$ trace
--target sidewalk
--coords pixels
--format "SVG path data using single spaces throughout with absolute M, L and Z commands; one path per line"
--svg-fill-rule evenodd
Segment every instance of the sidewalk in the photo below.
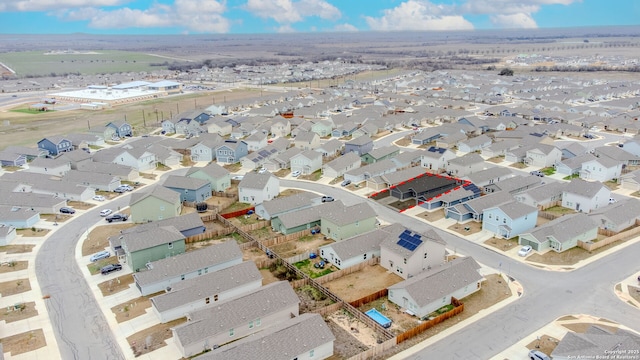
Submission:
M 634 274 L 623 280 L 614 287 L 614 292 L 619 299 L 629 305 L 640 309 L 640 302 L 632 297 L 631 294 L 632 291 L 638 291 L 637 295 L 640 295 L 640 271 Z M 638 289 L 633 289 L 629 288 L 631 286 Z

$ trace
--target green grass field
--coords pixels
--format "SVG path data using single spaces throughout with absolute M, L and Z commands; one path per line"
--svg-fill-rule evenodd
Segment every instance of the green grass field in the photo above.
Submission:
M 0 61 L 14 70 L 18 76 L 33 75 L 49 75 L 53 73 L 58 75 L 66 73 L 96 74 L 122 72 L 134 72 L 166 69 L 166 66 L 151 66 L 152 63 L 174 62 L 172 60 L 140 53 L 122 51 L 106 50 L 94 53 L 60 54 L 46 54 L 42 51 L 14 52 L 0 54 Z

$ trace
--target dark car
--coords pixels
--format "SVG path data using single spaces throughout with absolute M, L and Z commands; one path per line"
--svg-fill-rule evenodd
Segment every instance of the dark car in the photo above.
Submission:
M 121 270 L 122 269 L 122 265 L 120 264 L 109 264 L 102 268 L 101 269 L 101 274 L 104 275 L 108 274 L 112 272 Z
M 531 170 L 530 175 L 532 175 L 540 177 L 544 177 L 546 175 L 540 171 L 532 171 Z
M 75 214 L 76 211 L 72 208 L 68 207 L 61 207 L 60 210 L 61 213 L 68 214 Z
M 322 198 L 322 202 L 333 202 L 334 200 L 334 198 L 330 196 L 323 196 Z
M 110 223 L 114 221 L 124 221 L 128 220 L 128 216 L 124 214 L 121 214 L 117 213 L 106 217 L 105 220 Z

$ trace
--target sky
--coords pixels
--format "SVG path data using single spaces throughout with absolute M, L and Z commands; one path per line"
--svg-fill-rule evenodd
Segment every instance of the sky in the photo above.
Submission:
M 62 34 L 79 33 L 102 34 L 219 34 L 372 31 L 407 31 L 544 28 L 633 25 L 640 25 L 640 1 L 636 0 L 0 0 L 0 34 Z

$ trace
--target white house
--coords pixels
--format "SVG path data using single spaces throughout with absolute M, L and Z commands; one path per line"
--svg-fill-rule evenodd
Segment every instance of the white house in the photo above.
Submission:
M 388 299 L 408 312 L 421 319 L 428 317 L 431 313 L 442 307 L 450 304 L 452 296 L 459 300 L 479 290 L 484 279 L 478 272 L 479 264 L 471 257 L 457 258 L 449 263 L 440 264 L 415 275 L 411 278 L 396 284 L 388 288 Z
M 421 166 L 430 170 L 435 171 L 441 169 L 445 169 L 448 161 L 456 158 L 456 154 L 452 151 L 450 149 L 434 147 L 432 146 L 425 151 L 421 157 Z
M 550 167 L 557 163 L 561 161 L 562 155 L 562 151 L 556 147 L 552 145 L 540 144 L 536 144 L 535 146 L 526 151 L 525 159 L 524 160 L 527 165 L 530 166 L 542 168 L 546 167 Z
M 622 170 L 622 162 L 610 158 L 605 156 L 603 156 L 582 163 L 579 173 L 581 178 L 587 180 L 593 180 L 602 182 L 606 182 L 611 180 L 620 178 Z
M 417 233 L 405 228 L 403 225 L 389 230 L 389 235 L 381 244 L 381 256 L 380 265 L 385 268 L 405 279 L 414 276 L 431 267 L 441 264 L 445 261 L 446 253 L 444 240 L 432 230 L 422 234 Z
M 322 169 L 322 153 L 312 150 L 306 150 L 290 158 L 292 172 L 298 171 L 302 174 L 307 175 L 311 174 L 318 170 Z
M 344 155 L 340 156 L 333 160 L 323 165 L 322 169 L 323 175 L 332 178 L 336 178 L 342 176 L 347 172 L 354 169 L 361 167 L 361 158 L 355 153 L 351 152 Z
M 601 208 L 608 205 L 611 193 L 610 188 L 599 182 L 591 182 L 580 179 L 573 179 L 563 192 L 562 199 L 562 207 L 568 208 L 580 212 L 590 213 L 593 210 Z
M 390 234 L 390 232 L 405 230 L 400 224 L 395 223 L 391 225 L 380 229 L 376 229 L 356 236 L 321 247 L 319 249 L 320 256 L 338 268 L 341 269 L 356 265 L 362 262 L 375 257 L 380 257 L 380 245 Z
M 279 193 L 279 179 L 269 172 L 262 173 L 248 172 L 243 178 L 238 185 L 239 197 L 239 201 L 256 205 L 268 200 L 275 198 Z

